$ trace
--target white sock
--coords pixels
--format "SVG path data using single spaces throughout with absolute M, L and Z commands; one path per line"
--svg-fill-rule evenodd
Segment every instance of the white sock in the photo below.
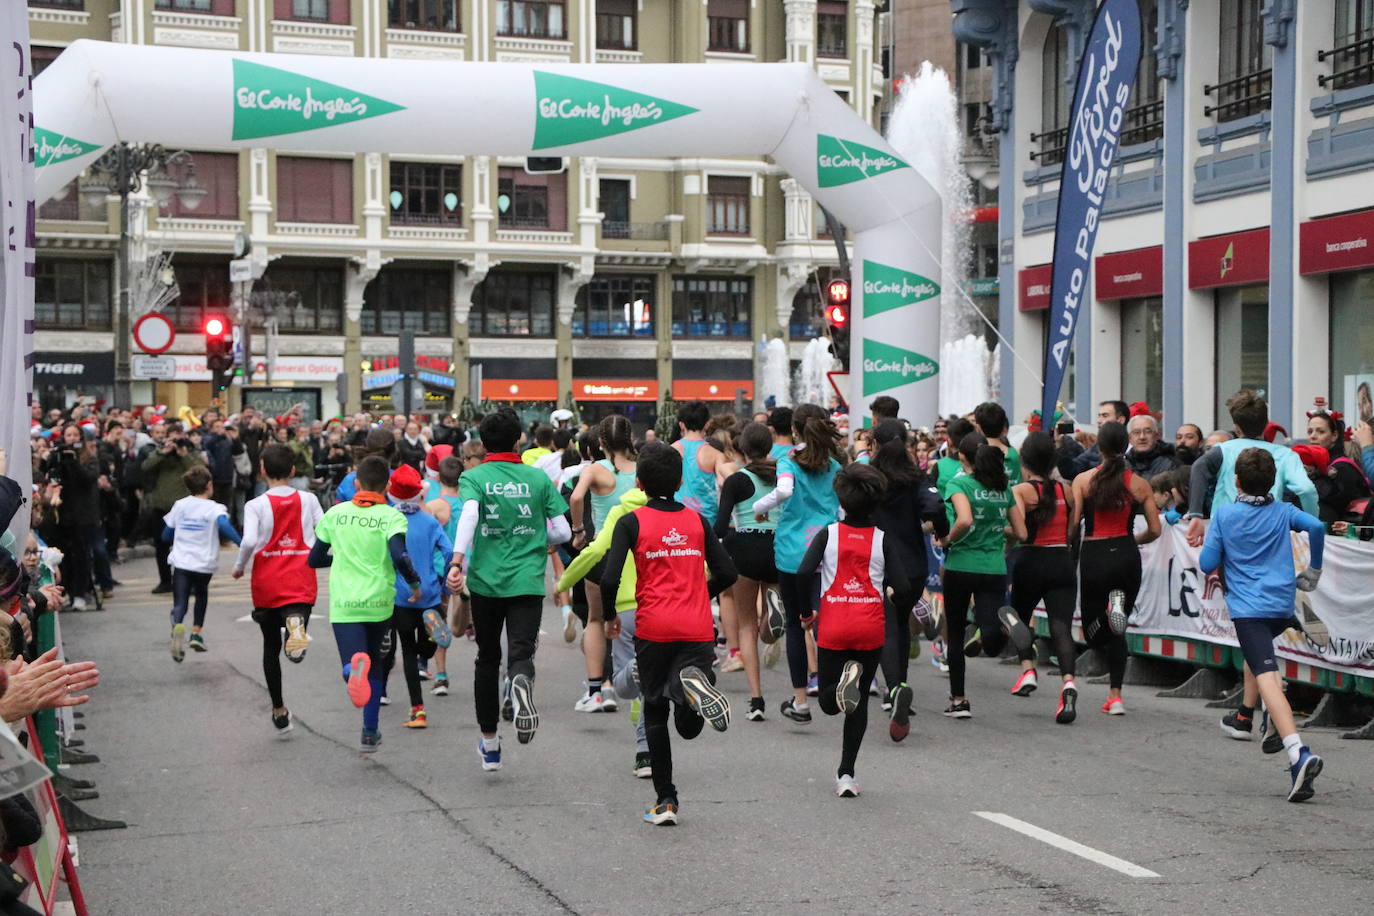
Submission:
M 809 709 L 809 703 L 804 701 L 802 702 L 794 702 L 794 709 L 799 712 L 808 711 Z
M 560 608 L 562 613 L 565 617 L 570 615 L 573 613 L 571 605 L 564 605 Z
M 484 751 L 495 751 L 500 749 L 500 741 L 499 737 L 489 738 L 483 737 L 482 742 Z
M 1302 742 L 1299 734 L 1297 732 L 1283 738 L 1283 745 L 1286 751 L 1291 764 L 1296 764 L 1299 759 Z

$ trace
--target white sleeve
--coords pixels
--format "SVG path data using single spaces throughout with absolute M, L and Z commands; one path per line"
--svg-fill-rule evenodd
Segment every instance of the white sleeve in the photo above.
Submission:
M 317 496 L 313 493 L 306 491 L 299 491 L 302 510 L 302 528 L 303 538 L 307 547 L 313 547 L 316 540 L 315 530 L 323 515 L 323 509 Z
M 245 569 L 249 560 L 260 546 L 259 541 L 260 524 L 258 514 L 263 505 L 260 497 L 249 501 L 245 506 L 243 523 L 244 527 L 238 554 L 234 566 L 234 571 L 241 571 Z
M 475 500 L 466 500 L 463 504 L 454 539 L 455 553 L 466 555 L 470 552 L 475 535 L 480 511 L 479 502 Z
M 547 520 L 548 541 L 549 545 L 559 545 L 567 543 L 571 540 L 571 531 L 569 522 L 565 516 L 560 515 Z
M 776 489 L 757 500 L 754 504 L 754 510 L 756 514 L 767 514 L 790 498 L 793 494 L 794 482 L 792 475 L 778 477 Z

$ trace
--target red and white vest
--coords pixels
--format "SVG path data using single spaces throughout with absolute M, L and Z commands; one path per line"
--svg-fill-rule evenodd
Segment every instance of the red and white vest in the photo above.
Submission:
M 695 510 L 663 511 L 643 506 L 633 512 L 639 524 L 639 535 L 633 551 L 637 577 L 635 626 L 637 637 L 656 642 L 691 641 L 715 641 L 705 566 L 705 531 L 701 517 Z
M 884 533 L 875 527 L 853 527 L 837 521 L 828 527 L 828 538 L 821 566 L 821 592 L 816 634 L 817 646 L 833 650 L 868 650 L 882 648 L 886 636 L 883 586 L 885 569 L 883 546 Z
M 317 597 L 317 572 L 307 564 L 310 548 L 303 531 L 301 501 L 306 495 L 298 491 L 284 496 L 265 494 L 271 509 L 272 529 L 265 543 L 254 555 L 251 579 L 251 593 L 254 606 L 260 608 L 274 608 L 296 603 L 314 605 Z

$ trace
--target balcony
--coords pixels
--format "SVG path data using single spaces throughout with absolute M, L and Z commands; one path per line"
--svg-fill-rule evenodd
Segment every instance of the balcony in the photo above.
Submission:
M 605 220 L 602 224 L 602 238 L 607 239 L 613 239 L 643 241 L 667 241 L 669 237 L 669 225 L 666 221 L 638 222 L 611 220 Z
M 1332 61 L 1332 74 L 1317 77 L 1319 86 L 1329 90 L 1344 90 L 1374 83 L 1374 36 L 1355 41 L 1329 50 L 1318 51 L 1317 58 L 1319 62 Z
M 1204 94 L 1215 99 L 1217 104 L 1205 107 L 1203 115 L 1215 118 L 1218 123 L 1224 123 L 1268 111 L 1272 102 L 1272 69 L 1263 69 L 1212 85 L 1204 85 Z
M 1030 152 L 1029 158 L 1042 167 L 1054 166 L 1063 162 L 1066 150 L 1069 127 L 1065 127 L 1041 133 L 1031 133 L 1030 138 L 1032 144 L 1038 144 L 1039 149 Z
M 1120 138 L 1120 146 L 1131 146 L 1159 139 L 1163 136 L 1163 124 L 1164 104 L 1162 99 L 1145 103 L 1126 110 L 1124 114 L 1124 123 Z

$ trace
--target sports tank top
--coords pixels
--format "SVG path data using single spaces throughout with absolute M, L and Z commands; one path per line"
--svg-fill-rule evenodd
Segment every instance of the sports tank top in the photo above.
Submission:
M 816 634 L 817 645 L 828 650 L 868 650 L 882 648 L 885 640 L 884 598 L 881 589 L 885 574 L 883 545 L 884 533 L 875 527 L 852 527 L 840 521 L 828 526 L 828 537 L 821 566 L 821 592 Z
M 448 522 L 443 526 L 445 533 L 451 541 L 456 543 L 456 532 L 462 509 L 462 499 L 457 496 L 450 496 L 440 493 L 440 497 L 450 506 L 450 517 Z
M 1128 536 L 1132 534 L 1134 516 L 1139 506 L 1128 493 L 1128 502 L 1122 506 L 1104 510 L 1095 508 L 1090 500 L 1086 499 L 1083 513 L 1084 523 L 1084 536 L 1090 538 L 1108 538 Z M 1126 469 L 1123 476 L 1124 484 L 1129 490 L 1133 477 L 1133 471 Z
M 633 488 L 636 476 L 635 471 L 626 472 L 618 470 L 612 459 L 602 459 L 595 463 L 611 472 L 615 482 L 613 490 L 605 496 L 598 495 L 594 490 L 589 490 L 593 532 L 599 532 L 603 527 L 605 520 L 611 509 L 619 503 L 624 494 Z
M 692 641 L 704 642 L 715 640 L 705 568 L 705 530 L 702 517 L 693 510 L 664 511 L 646 506 L 635 510 L 639 533 L 633 551 L 636 574 L 636 637 L 655 642 Z
M 317 579 L 315 570 L 308 565 L 309 548 L 302 529 L 301 492 L 280 496 L 266 494 L 271 508 L 273 524 L 271 533 L 266 542 L 254 556 L 250 587 L 254 607 L 271 608 L 300 603 L 313 606 L 317 597 Z
M 757 475 L 746 469 L 741 469 L 738 473 L 745 475 L 753 486 L 753 495 L 741 501 L 734 506 L 733 519 L 736 530 L 775 531 L 777 524 L 778 510 L 775 509 L 769 513 L 766 521 L 762 522 L 757 521 L 754 516 L 754 506 L 757 501 L 773 491 L 776 486 L 765 486 Z
M 682 483 L 674 498 L 677 501 L 708 518 L 714 518 L 717 510 L 717 491 L 715 475 L 700 468 L 697 458 L 700 449 L 708 443 L 701 440 L 682 440 L 683 452 L 683 466 Z
M 788 454 L 795 446 L 783 443 L 775 443 L 770 450 L 770 458 L 776 461 Z
M 1053 484 L 1056 501 L 1054 512 L 1050 520 L 1042 526 L 1036 524 L 1028 517 L 1026 521 L 1028 531 L 1027 546 L 1067 546 L 1068 540 L 1069 512 L 1063 485 L 1056 480 Z M 1037 485 L 1041 500 L 1043 498 L 1043 490 Z
M 838 461 L 831 457 L 825 470 L 808 471 L 795 462 L 794 455 L 790 454 L 779 461 L 778 473 L 780 477 L 790 474 L 793 478 L 793 496 L 783 504 L 779 514 L 774 543 L 775 564 L 780 572 L 795 573 L 799 566 L 811 541 L 817 532 L 837 520 L 839 513 L 838 499 L 833 488 L 834 477 L 840 469 Z

